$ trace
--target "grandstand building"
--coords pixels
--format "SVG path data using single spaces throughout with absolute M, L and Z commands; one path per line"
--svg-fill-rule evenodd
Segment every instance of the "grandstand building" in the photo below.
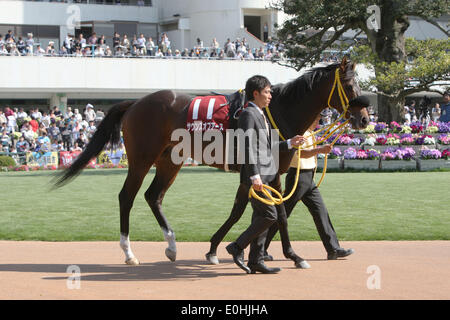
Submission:
M 61 56 L 57 53 L 63 48 L 67 35 L 76 40 L 82 34 L 87 41 L 94 32 L 99 38 L 104 34 L 104 46 L 114 51 L 114 34 L 125 35 L 132 41 L 133 36 L 143 34 L 146 39 L 150 37 L 155 41 L 155 51 L 161 48 L 161 37 L 165 34 L 170 41 L 170 49 L 173 53 L 196 48 L 206 49 L 210 54 L 212 40 L 216 38 L 219 44 L 216 54 L 220 54 L 228 39 L 245 41 L 254 54 L 260 49 L 267 50 L 265 42 L 274 34 L 274 25 L 283 22 L 284 14 L 268 8 L 270 0 L 182 0 L 52 0 L 16 1 L 2 0 L 0 4 L 0 33 L 4 38 L 10 29 L 16 39 L 22 37 L 24 42 L 31 33 L 34 42 L 32 54 L 17 56 L 0 56 L 0 66 L 3 75 L 0 79 L 0 106 L 48 107 L 56 105 L 63 109 L 68 105 L 85 106 L 87 102 L 106 107 L 118 100 L 138 98 L 157 90 L 172 89 L 191 94 L 205 94 L 212 91 L 228 93 L 243 87 L 248 77 L 255 74 L 265 74 L 273 83 L 286 82 L 300 75 L 295 70 L 267 61 L 255 61 L 228 59 L 158 59 L 148 54 L 126 58 L 114 55 L 108 58 L 95 54 L 96 46 L 92 46 L 90 58 Z M 428 37 L 442 37 L 434 26 L 412 19 L 411 35 L 421 39 Z M 52 42 L 56 54 L 36 56 L 37 45 L 44 51 Z
M 44 50 L 51 41 L 57 51 L 61 47 L 67 35 L 77 39 L 81 32 L 86 40 L 93 33 L 105 36 L 105 44 L 112 49 L 114 33 L 127 34 L 129 39 L 134 35 L 144 34 L 146 39 L 151 36 L 156 42 L 164 32 L 169 37 L 172 51 L 194 48 L 197 39 L 201 39 L 207 48 L 215 37 L 222 49 L 227 39 L 245 38 L 251 48 L 265 47 L 263 40 L 273 32 L 273 24 L 280 21 L 282 14 L 266 8 L 268 1 L 256 0 L 223 1 L 219 0 L 204 1 L 200 0 L 179 1 L 167 0 L 80 0 L 56 1 L 43 0 L 38 1 L 0 1 L 0 32 L 4 37 L 10 29 L 14 36 L 26 39 L 28 34 L 33 34 L 35 51 L 38 43 Z M 161 89 L 174 89 L 195 94 L 216 91 L 229 92 L 243 86 L 246 78 L 256 73 L 264 73 L 276 82 L 284 82 L 295 77 L 294 71 L 275 65 L 268 61 L 246 62 L 246 69 L 242 68 L 242 61 L 166 61 L 151 59 L 80 59 L 64 57 L 9 57 L 0 57 L 0 67 L 7 76 L 0 80 L 0 105 L 11 104 L 40 106 L 57 105 L 64 108 L 67 104 L 84 104 L 88 100 L 108 105 L 115 100 L 127 98 L 138 98 L 148 93 Z

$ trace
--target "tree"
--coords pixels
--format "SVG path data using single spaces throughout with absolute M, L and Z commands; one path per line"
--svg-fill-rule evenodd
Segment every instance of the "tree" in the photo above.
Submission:
M 323 51 L 327 49 L 339 49 L 352 48 L 351 55 L 353 60 L 372 66 L 376 77 L 361 86 L 366 89 L 377 88 L 379 119 L 388 122 L 401 120 L 405 98 L 409 94 L 424 90 L 431 90 L 433 82 L 450 80 L 450 43 L 448 39 L 419 41 L 405 38 L 405 33 L 409 26 L 409 16 L 416 16 L 434 25 L 448 36 L 448 26 L 441 26 L 434 19 L 450 12 L 448 0 L 420 0 L 406 1 L 384 0 L 280 0 L 272 3 L 272 7 L 285 12 L 289 17 L 281 26 L 277 26 L 277 40 L 284 44 L 289 65 L 299 70 L 320 61 Z M 353 31 L 353 38 L 342 41 L 344 34 L 348 31 Z

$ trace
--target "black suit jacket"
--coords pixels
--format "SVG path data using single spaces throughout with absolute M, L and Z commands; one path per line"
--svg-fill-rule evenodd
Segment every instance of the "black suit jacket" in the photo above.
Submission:
M 279 148 L 279 152 L 288 150 L 288 143 L 284 141 L 278 143 L 273 146 L 271 142 L 270 127 L 268 133 L 267 131 L 264 118 L 255 105 L 249 103 L 247 108 L 243 110 L 239 117 L 238 124 L 238 129 L 242 129 L 245 134 L 245 138 L 244 146 L 239 145 L 239 150 L 245 154 L 245 163 L 241 164 L 240 177 L 240 182 L 252 186 L 251 177 L 259 174 L 263 183 L 267 184 L 274 180 L 277 175 L 278 171 L 278 159 L 274 159 L 272 148 Z M 243 139 L 239 139 L 240 143 L 244 141 Z

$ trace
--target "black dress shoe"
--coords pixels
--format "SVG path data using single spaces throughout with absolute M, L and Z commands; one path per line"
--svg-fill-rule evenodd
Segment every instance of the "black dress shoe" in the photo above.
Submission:
M 327 259 L 330 260 L 335 260 L 338 258 L 340 258 L 348 256 L 354 253 L 354 251 L 352 248 L 348 249 L 339 248 L 339 249 L 333 251 L 328 253 Z
M 281 268 L 271 268 L 267 267 L 264 263 L 259 263 L 255 264 L 249 264 L 248 266 L 250 269 L 252 274 L 256 274 L 254 273 L 259 272 L 266 274 L 272 274 L 277 273 L 281 271 Z
M 244 263 L 244 250 L 240 249 L 236 243 L 232 242 L 227 246 L 226 247 L 227 252 L 233 257 L 233 261 L 234 261 L 236 265 L 245 271 L 249 274 L 251 271 Z
M 269 254 L 268 253 L 266 250 L 264 253 L 263 259 L 265 260 L 263 261 L 271 261 L 275 260 L 272 258 L 274 257 Z

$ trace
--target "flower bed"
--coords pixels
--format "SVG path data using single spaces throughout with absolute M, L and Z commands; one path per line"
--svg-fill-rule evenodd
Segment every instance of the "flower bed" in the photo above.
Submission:
M 402 129 L 402 126 L 398 123 L 394 121 L 392 121 L 389 126 L 390 127 L 390 131 L 396 133 L 400 133 Z
M 400 124 L 394 121 L 388 125 L 383 122 L 374 123 L 376 122 L 370 122 L 369 125 L 364 129 L 357 132 L 365 134 L 378 133 L 386 134 L 391 133 L 395 133 L 399 134 L 404 133 L 418 133 L 416 134 L 425 133 L 429 134 L 446 133 L 450 133 L 450 122 L 437 122 L 431 121 L 427 127 L 426 127 L 418 121 L 412 122 L 408 125 L 409 124 Z
M 415 158 L 416 153 L 413 148 L 407 147 L 389 147 L 380 155 L 381 159 L 380 166 L 381 169 L 416 169 L 417 165 Z
M 433 136 L 429 135 L 425 134 L 427 135 L 422 135 L 417 137 L 415 141 L 415 144 L 418 145 L 435 145 L 436 143 L 436 141 Z
M 344 151 L 344 168 L 359 169 L 379 169 L 379 151 L 372 149 L 366 150 L 360 149 L 358 150 L 354 148 L 349 148 Z
M 385 161 L 394 160 L 411 160 L 415 158 L 416 153 L 414 149 L 409 147 L 389 147 L 380 155 L 381 159 Z
M 437 144 L 437 148 L 441 150 L 447 149 L 450 144 L 450 135 L 448 134 L 440 134 L 436 139 Z
M 389 131 L 389 127 L 386 123 L 382 122 L 378 122 L 375 126 L 374 129 L 376 133 L 387 133 Z
M 443 150 L 442 152 L 437 149 L 423 149 L 420 153 L 420 158 L 417 159 L 418 163 L 418 169 L 421 171 L 425 171 L 433 169 L 442 168 L 450 168 L 450 158 L 449 160 L 450 153 L 450 149 Z
M 33 171 L 46 171 L 63 170 L 67 168 L 66 166 L 46 165 L 42 166 L 34 165 L 33 166 L 29 165 L 21 165 L 19 166 L 15 166 L 3 167 L 2 166 L 1 171 L 6 172 L 17 172 L 22 171 L 26 172 Z M 101 169 L 122 168 L 126 168 L 129 166 L 120 164 L 118 165 L 114 165 L 110 163 L 105 163 L 107 164 L 89 164 L 84 168 L 87 169 Z
M 442 152 L 437 149 L 422 149 L 420 153 L 420 158 L 423 159 L 441 159 L 442 157 Z
M 415 140 L 416 140 L 414 136 L 410 133 L 405 133 L 400 136 L 400 144 L 404 146 L 406 145 L 406 146 L 415 144 Z

